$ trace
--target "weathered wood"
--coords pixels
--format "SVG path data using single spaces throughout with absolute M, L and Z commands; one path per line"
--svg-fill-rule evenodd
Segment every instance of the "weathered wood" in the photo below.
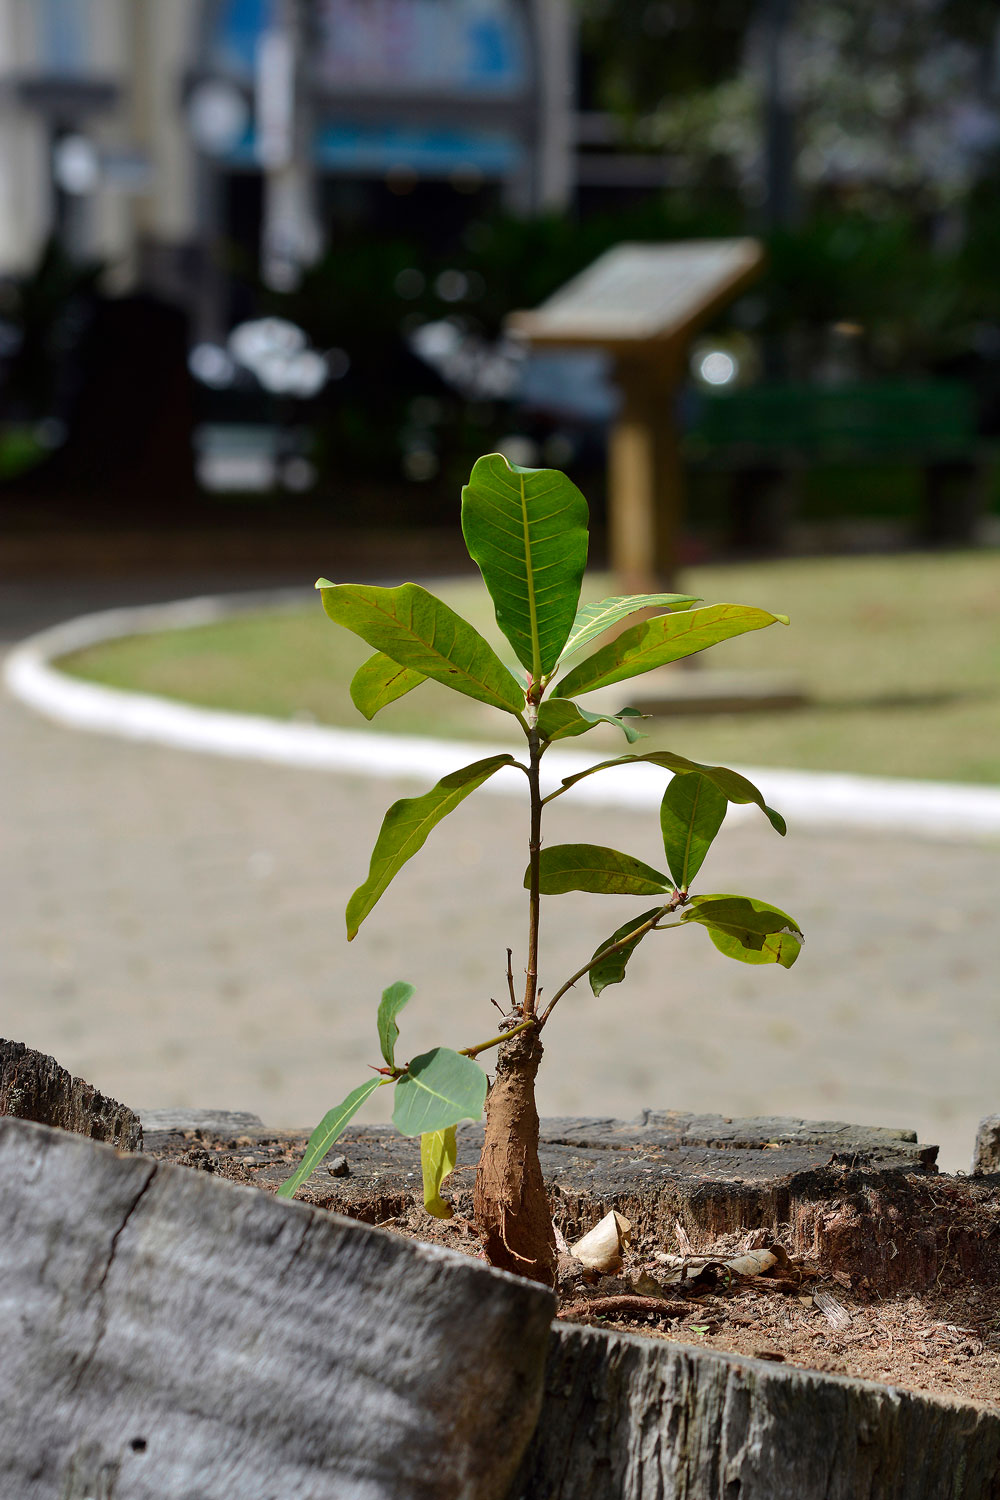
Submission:
M 958 1500 L 995 1500 L 1000 1491 L 1000 1413 L 865 1382 L 677 1344 L 588 1329 L 557 1326 L 552 1333 L 542 1417 L 508 1500 L 708 1500 Z
M 679 1221 L 696 1249 L 711 1247 L 722 1235 L 791 1224 L 794 1251 L 818 1256 L 827 1267 L 847 1270 L 862 1291 L 886 1294 L 903 1287 L 914 1291 L 933 1284 L 947 1258 L 972 1274 L 997 1277 L 1000 1242 L 981 1236 L 981 1222 L 964 1232 L 961 1204 L 992 1193 L 1000 1207 L 1000 1191 L 962 1179 L 948 1185 L 934 1173 L 935 1147 L 918 1144 L 912 1132 L 776 1117 L 744 1120 L 647 1109 L 632 1123 L 605 1118 L 550 1119 L 541 1121 L 540 1161 L 557 1225 L 570 1241 L 579 1237 L 612 1208 L 624 1214 L 648 1247 L 674 1248 Z M 322 1163 L 299 1192 L 303 1201 L 376 1224 L 408 1213 L 420 1194 L 419 1147 L 386 1126 L 349 1129 L 333 1149 L 347 1161 L 347 1175 L 333 1176 Z M 265 1187 L 276 1186 L 289 1175 L 305 1144 L 305 1136 L 248 1127 L 236 1134 L 227 1116 L 214 1127 L 205 1115 L 199 1143 L 188 1130 L 163 1130 L 163 1125 L 185 1123 L 161 1114 L 157 1130 L 147 1129 L 147 1150 Z M 472 1176 L 482 1142 L 482 1126 L 468 1125 L 458 1131 L 458 1169 L 445 1188 L 459 1213 L 470 1216 Z
M 19 1043 L 0 1039 L 0 1116 L 12 1116 L 84 1135 L 128 1151 L 140 1150 L 142 1146 L 142 1132 L 138 1116 L 125 1106 L 104 1095 L 82 1079 L 74 1077 L 52 1058 Z
M 990 1115 L 981 1120 L 978 1127 L 975 1143 L 972 1170 L 974 1175 L 990 1175 L 1000 1173 L 1000 1115 Z
M 536 1421 L 554 1299 L 548 1291 L 462 1257 L 184 1170 L 17 1119 L 2 1119 L 0 1140 L 0 1494 L 15 1500 L 365 1500 L 500 1500 Z

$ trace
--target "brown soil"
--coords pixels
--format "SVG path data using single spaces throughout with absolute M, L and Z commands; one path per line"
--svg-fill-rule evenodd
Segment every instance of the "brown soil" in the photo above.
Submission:
M 614 1278 L 586 1274 L 567 1255 L 560 1255 L 561 1315 L 575 1321 L 767 1359 L 1000 1408 L 1000 1283 L 995 1275 L 968 1275 L 961 1254 L 943 1261 L 934 1282 L 919 1292 L 879 1296 L 858 1271 L 857 1233 L 867 1233 L 848 1205 L 824 1205 L 818 1257 L 793 1255 L 793 1226 L 718 1236 L 710 1247 L 699 1245 L 698 1262 L 710 1251 L 717 1263 L 761 1245 L 778 1246 L 780 1263 L 763 1276 L 744 1277 L 712 1265 L 696 1281 L 680 1286 L 667 1280 L 687 1239 L 681 1229 L 664 1245 L 662 1235 L 640 1231 Z M 270 1191 L 300 1157 L 306 1137 L 254 1135 L 223 1142 L 192 1131 L 156 1145 L 151 1154 Z M 383 1218 L 365 1212 L 364 1219 L 394 1232 L 482 1257 L 481 1243 L 471 1221 L 473 1168 L 460 1166 L 444 1186 L 457 1211 L 451 1221 L 432 1220 L 417 1204 Z M 936 1177 L 902 1179 L 933 1191 L 934 1211 L 954 1216 L 957 1242 L 992 1241 L 997 1233 L 996 1191 L 963 1180 Z M 924 1227 L 899 1222 L 892 1227 L 897 1237 L 924 1232 Z

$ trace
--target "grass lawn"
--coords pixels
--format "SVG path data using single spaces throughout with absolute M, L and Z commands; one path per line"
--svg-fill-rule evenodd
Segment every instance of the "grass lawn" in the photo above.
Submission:
M 649 739 L 641 748 L 668 747 L 702 760 L 1000 784 L 1000 551 L 795 560 L 689 568 L 682 587 L 706 600 L 755 604 L 791 615 L 791 629 L 778 626 L 721 644 L 701 659 L 707 669 L 787 675 L 803 683 L 812 700 L 806 707 L 779 712 L 679 716 L 648 721 Z M 317 600 L 313 609 L 242 615 L 218 624 L 108 642 L 62 659 L 63 669 L 93 681 L 214 707 L 356 727 L 364 723 L 349 700 L 348 682 L 370 648 L 326 619 Z M 429 682 L 381 712 L 375 724 L 387 731 L 499 739 L 504 716 Z M 438 590 L 496 644 L 500 640 L 483 587 L 463 580 Z M 586 739 L 587 747 L 627 748 L 616 730 L 599 730 Z M 588 579 L 588 597 L 600 597 L 612 591 L 606 578 Z M 622 683 L 620 707 L 628 702 L 629 683 Z

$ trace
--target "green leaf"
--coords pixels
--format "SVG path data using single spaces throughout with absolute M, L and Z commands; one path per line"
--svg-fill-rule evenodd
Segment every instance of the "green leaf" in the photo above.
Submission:
M 309 1138 L 304 1155 L 296 1171 L 277 1188 L 276 1196 L 282 1198 L 292 1198 L 297 1190 L 324 1158 L 343 1132 L 347 1125 L 373 1091 L 380 1086 L 381 1079 L 375 1076 L 353 1090 L 338 1106 L 328 1112 Z
M 699 609 L 664 614 L 631 627 L 574 668 L 555 686 L 554 693 L 563 697 L 594 690 L 641 674 L 660 666 L 689 656 L 726 639 L 779 622 L 788 623 L 786 618 L 757 608 L 731 604 L 719 604 Z
M 487 1088 L 487 1077 L 482 1068 L 470 1058 L 446 1048 L 440 1047 L 412 1059 L 406 1074 L 396 1083 L 393 1122 L 402 1135 L 414 1136 L 443 1130 L 465 1118 L 478 1119 L 483 1110 Z
M 454 1169 L 457 1157 L 456 1127 L 452 1125 L 443 1130 L 423 1133 L 420 1139 L 421 1162 L 425 1211 L 435 1217 L 448 1220 L 453 1216 L 450 1204 L 441 1198 L 440 1189 L 444 1180 Z
M 378 652 L 358 668 L 350 684 L 350 694 L 355 707 L 370 721 L 381 708 L 403 696 L 426 680 L 425 675 L 410 668 L 404 667 L 382 652 Z
M 668 893 L 672 888 L 667 877 L 635 858 L 610 848 L 585 844 L 543 847 L 540 856 L 540 889 L 545 894 L 557 894 L 572 891 L 583 891 L 632 895 L 651 895 Z M 530 882 L 530 867 L 523 884 L 528 889 Z
M 605 722 L 621 729 L 629 743 L 635 743 L 638 738 L 645 737 L 632 721 L 641 720 L 643 716 L 637 709 L 625 708 L 616 715 L 606 715 L 585 710 L 571 700 L 559 698 L 548 698 L 539 706 L 538 727 L 543 739 L 551 741 L 583 734 L 598 723 Z
M 709 777 L 700 773 L 674 774 L 668 785 L 661 803 L 660 816 L 662 836 L 669 869 L 678 887 L 685 892 L 703 864 L 704 859 L 724 820 L 728 806 L 728 798 Z
M 315 585 L 321 590 L 324 608 L 329 617 L 402 666 L 436 680 L 468 696 L 520 717 L 524 706 L 524 691 L 482 636 L 465 620 L 421 586 L 409 582 L 393 589 L 359 584 L 335 585 L 322 578 Z
M 727 956 L 751 964 L 777 963 L 789 969 L 794 963 L 805 940 L 794 919 L 776 907 L 757 899 L 730 895 L 696 896 L 682 915 L 681 921 L 703 924 L 716 947 Z
M 640 610 L 654 608 L 669 609 L 679 609 L 701 601 L 693 596 L 663 593 L 647 595 L 615 596 L 581 606 L 576 614 L 570 634 L 562 653 L 561 661 L 621 620 Z
M 588 538 L 588 505 L 582 494 L 564 474 L 552 469 L 532 469 L 511 465 L 500 453 L 479 458 L 462 493 L 462 527 L 469 553 L 478 565 L 495 606 L 497 623 L 535 683 L 554 669 L 572 627 L 587 558 Z
M 599 763 L 562 781 L 560 791 L 549 796 L 559 795 L 586 777 L 607 769 L 629 764 L 649 763 L 679 774 L 701 773 L 713 783 L 732 804 L 755 804 L 765 813 L 774 829 L 783 836 L 787 830 L 782 815 L 766 804 L 760 791 L 746 778 L 731 769 L 699 763 L 670 751 L 657 751 L 641 754 L 626 754 Z
M 594 995 L 598 997 L 605 988 L 624 979 L 628 962 L 639 943 L 649 933 L 643 933 L 619 950 L 591 968 L 589 976 Z M 660 908 L 654 908 L 632 918 L 601 944 L 596 951 L 594 956 L 624 939 L 656 915 Z
M 511 754 L 503 754 L 487 758 L 450 773 L 421 797 L 399 800 L 391 806 L 386 814 L 372 854 L 368 877 L 353 893 L 347 905 L 346 914 L 349 941 L 353 939 L 362 923 L 402 867 L 424 844 L 431 830 L 472 792 L 503 766 L 519 764 Z
M 414 986 L 406 982 L 398 981 L 383 991 L 377 1014 L 377 1026 L 381 1051 L 385 1062 L 389 1068 L 395 1067 L 394 1048 L 400 1032 L 395 1018 L 408 1002 L 414 993 Z

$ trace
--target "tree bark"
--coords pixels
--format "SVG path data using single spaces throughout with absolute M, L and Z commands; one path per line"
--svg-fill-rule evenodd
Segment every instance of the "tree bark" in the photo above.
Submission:
M 538 1427 L 508 1500 L 690 1500 L 946 1500 L 995 1500 L 1000 1491 L 1000 1415 L 983 1407 L 684 1345 L 589 1329 L 555 1327 L 550 1345 L 544 1402 Z
M 131 1109 L 104 1095 L 80 1078 L 75 1078 L 52 1058 L 17 1042 L 0 1039 L 0 1116 L 12 1116 L 55 1127 L 114 1145 L 123 1151 L 141 1150 L 143 1138 L 139 1118 Z
M 0 1494 L 13 1500 L 355 1500 L 502 1500 L 538 1417 L 554 1298 L 541 1288 L 494 1273 L 479 1262 L 220 1181 L 212 1174 L 174 1167 L 22 1120 L 0 1118 Z
M 476 1176 L 473 1204 L 474 1220 L 482 1238 L 488 1263 L 551 1287 L 555 1285 L 557 1261 L 552 1216 L 538 1155 L 539 1123 L 534 1095 L 534 1084 L 543 1049 L 536 1031 L 528 1028 L 500 1046 L 496 1076 L 487 1098 L 485 1136 Z

